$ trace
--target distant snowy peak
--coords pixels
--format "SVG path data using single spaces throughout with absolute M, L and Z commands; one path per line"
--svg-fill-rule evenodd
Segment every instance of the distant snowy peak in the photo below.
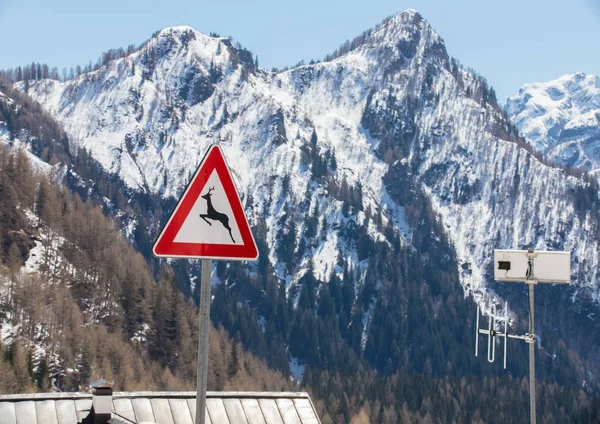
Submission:
M 520 131 L 533 147 L 557 163 L 575 167 L 582 167 L 596 172 L 600 171 L 600 77 L 581 73 L 562 76 L 555 80 L 543 83 L 530 83 L 523 86 L 518 93 L 508 99 L 506 108 L 509 115 Z

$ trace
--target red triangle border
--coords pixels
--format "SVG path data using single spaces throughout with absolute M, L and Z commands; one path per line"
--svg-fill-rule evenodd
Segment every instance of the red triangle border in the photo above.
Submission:
M 221 149 L 218 145 L 211 145 L 208 150 L 166 224 L 162 230 L 153 247 L 153 254 L 158 257 L 190 258 L 199 259 L 234 260 L 256 260 L 258 256 L 258 250 L 230 173 Z M 215 169 L 217 172 L 230 205 L 242 238 L 242 244 L 228 244 L 184 243 L 174 241 L 176 236 L 204 188 L 210 176 Z

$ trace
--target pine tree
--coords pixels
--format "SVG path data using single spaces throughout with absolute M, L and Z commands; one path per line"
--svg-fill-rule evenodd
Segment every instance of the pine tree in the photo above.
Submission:
M 19 341 L 15 341 L 10 347 L 8 355 L 15 376 L 18 392 L 25 393 L 33 391 L 33 388 L 31 382 L 27 357 L 28 356 Z
M 239 351 L 238 338 L 237 336 L 232 340 L 231 351 L 231 355 L 228 362 L 227 368 L 228 378 L 231 379 L 237 374 L 239 367 Z

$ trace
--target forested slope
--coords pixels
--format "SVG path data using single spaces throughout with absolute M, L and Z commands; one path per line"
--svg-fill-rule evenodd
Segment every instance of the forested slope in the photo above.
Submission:
M 65 187 L 50 183 L 47 176 L 33 173 L 24 152 L 11 153 L 6 146 L 0 145 L 0 333 L 0 393 L 58 390 L 65 391 L 87 390 L 89 382 L 100 377 L 115 382 L 115 390 L 192 390 L 195 386 L 197 339 L 197 310 L 177 289 L 172 269 L 165 263 L 156 281 L 143 257 L 126 243 L 112 222 L 104 216 L 100 208 L 70 193 Z M 238 341 L 232 340 L 222 330 L 211 330 L 209 390 L 283 390 L 292 388 L 292 384 L 278 372 L 269 370 L 264 363 L 242 349 Z

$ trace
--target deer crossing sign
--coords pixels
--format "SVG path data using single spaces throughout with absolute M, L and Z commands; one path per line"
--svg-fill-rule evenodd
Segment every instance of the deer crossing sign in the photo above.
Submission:
M 258 251 L 230 172 L 219 145 L 212 145 L 202 160 L 197 170 L 155 243 L 153 249 L 154 255 L 160 257 L 233 260 L 255 260 L 258 256 Z

